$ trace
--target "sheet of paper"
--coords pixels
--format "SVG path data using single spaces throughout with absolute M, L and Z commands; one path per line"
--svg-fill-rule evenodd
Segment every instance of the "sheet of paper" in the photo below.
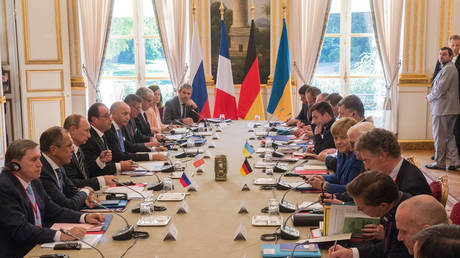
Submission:
M 86 234 L 83 239 L 86 242 L 94 246 L 99 242 L 102 237 L 102 234 Z M 49 243 L 45 243 L 40 246 L 43 248 L 53 248 L 55 244 L 70 243 L 68 242 L 53 242 Z M 91 247 L 81 241 L 71 241 L 74 242 L 81 243 L 82 247 L 86 249 Z

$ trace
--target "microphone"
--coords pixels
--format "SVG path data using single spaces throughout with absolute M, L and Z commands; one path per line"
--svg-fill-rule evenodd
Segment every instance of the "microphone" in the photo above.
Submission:
M 104 258 L 104 256 L 102 252 L 97 248 L 89 243 L 85 241 L 81 238 L 76 236 L 70 232 L 66 230 L 61 228 L 59 231 L 64 234 L 74 238 L 84 243 L 94 249 L 100 254 L 102 258 Z
M 300 234 L 298 230 L 293 227 L 287 226 L 287 224 L 288 220 L 294 216 L 296 214 L 304 210 L 297 210 L 297 211 L 293 213 L 287 217 L 284 223 L 280 228 L 281 236 L 282 239 L 289 240 L 295 240 L 299 238 L 300 236 Z M 320 201 L 315 201 L 317 202 L 314 202 L 305 207 L 304 209 L 319 202 Z
M 134 192 L 138 193 L 145 201 L 146 198 L 142 193 L 134 189 L 128 185 L 119 181 L 118 180 L 114 178 L 113 180 L 112 178 L 112 181 L 119 185 L 124 186 L 133 191 Z
M 90 202 L 110 211 L 114 214 L 122 218 L 126 225 L 126 226 L 120 229 L 113 234 L 112 237 L 113 240 L 128 240 L 132 238 L 132 235 L 134 231 L 134 226 L 129 224 L 127 220 L 121 215 L 116 212 L 113 212 L 112 210 L 105 206 L 94 200 L 90 200 Z
M 279 190 L 287 190 L 291 189 L 291 186 L 287 183 L 283 181 L 281 181 L 281 178 L 289 172 L 290 172 L 296 168 L 297 166 L 302 165 L 307 162 L 309 161 L 307 160 L 303 160 L 299 163 L 296 163 L 290 168 L 280 175 L 278 179 L 276 184 L 276 188 Z
M 149 190 L 158 191 L 163 189 L 163 183 L 157 174 L 157 172 L 155 171 L 150 170 L 143 166 L 137 163 L 136 163 L 139 167 L 147 171 L 147 172 L 151 172 L 157 179 L 157 183 L 153 183 L 146 186 L 147 190 Z M 163 170 L 164 169 L 160 170 L 163 171 Z M 133 190 L 132 188 L 131 190 Z
M 296 206 L 292 203 L 285 201 L 286 194 L 293 190 L 298 188 L 300 186 L 306 184 L 310 182 L 310 180 L 308 180 L 295 187 L 291 187 L 290 189 L 285 192 L 282 198 L 279 203 L 279 208 L 280 212 L 290 213 L 295 211 L 296 210 Z

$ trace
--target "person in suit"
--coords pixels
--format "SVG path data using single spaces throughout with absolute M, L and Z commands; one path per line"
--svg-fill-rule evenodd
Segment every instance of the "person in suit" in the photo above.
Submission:
M 163 115 L 163 123 L 168 124 L 172 123 L 174 124 L 189 125 L 194 122 L 198 122 L 200 118 L 198 107 L 195 103 L 191 98 L 192 92 L 192 85 L 185 83 L 180 86 L 178 91 L 178 95 L 166 102 Z
M 396 184 L 390 176 L 378 171 L 363 172 L 347 185 L 347 192 L 353 199 L 357 207 L 357 209 L 372 217 L 380 217 L 383 224 L 383 229 L 384 235 L 382 240 L 355 248 L 346 248 L 338 244 L 328 249 L 329 257 L 335 258 L 344 257 L 356 257 L 357 254 L 360 258 L 372 257 L 390 257 L 407 258 L 412 257 L 409 253 L 404 243 L 398 240 L 398 230 L 396 227 L 395 214 L 397 209 L 400 204 L 411 197 L 410 194 L 400 192 Z
M 414 245 L 414 257 L 421 258 L 441 257 L 446 258 L 457 258 L 460 251 L 460 226 L 453 224 L 439 224 L 424 229 L 419 232 L 413 237 Z
M 140 161 L 159 160 L 166 160 L 166 157 L 164 155 L 157 153 L 137 153 L 129 152 L 129 148 L 128 145 L 125 145 L 125 138 L 126 138 L 123 134 L 123 128 L 128 124 L 130 117 L 130 107 L 126 103 L 122 102 L 114 102 L 111 107 L 110 110 L 113 119 L 111 128 L 105 132 L 107 143 L 109 147 L 112 152 L 112 157 L 115 162 L 118 162 L 126 160 Z
M 111 152 L 102 152 L 95 162 L 89 163 L 93 165 L 88 168 L 83 152 L 80 147 L 87 142 L 91 135 L 90 132 L 90 126 L 86 118 L 78 114 L 72 114 L 65 119 L 64 124 L 64 128 L 69 132 L 74 146 L 74 150 L 72 154 L 72 158 L 70 163 L 65 165 L 64 166 L 66 173 L 75 185 L 80 188 L 88 186 L 96 190 L 98 190 L 105 186 L 110 186 L 114 185 L 113 180 L 117 177 L 110 175 L 92 176 L 102 174 L 101 170 L 105 165 L 106 163 L 112 161 Z
M 358 122 L 364 122 L 366 121 L 365 116 L 364 118 L 365 114 L 364 106 L 361 100 L 358 96 L 354 95 L 349 95 L 339 101 L 338 106 L 338 110 L 339 114 L 338 118 L 348 117 L 352 117 L 354 119 Z
M 125 137 L 125 144 L 129 152 L 148 152 L 152 150 L 152 148 L 157 147 L 156 150 L 159 151 L 166 150 L 160 146 L 159 148 L 160 144 L 155 137 L 150 137 L 143 134 L 139 129 L 135 120 L 140 113 L 142 100 L 141 98 L 134 94 L 130 94 L 125 97 L 124 101 L 130 108 L 130 118 L 127 125 L 123 128 L 123 132 L 122 132 Z
M 308 150 L 309 151 L 318 154 L 323 151 L 329 149 L 335 149 L 334 138 L 331 133 L 331 128 L 332 124 L 336 121 L 331 107 L 328 103 L 324 102 L 320 102 L 315 104 L 310 108 L 312 115 L 313 144 L 314 142 L 313 148 Z
M 88 120 L 91 126 L 90 131 L 90 137 L 85 144 L 81 145 L 88 168 L 95 165 L 90 163 L 96 163 L 97 159 L 104 153 L 108 153 L 112 158 L 112 162 L 106 162 L 99 173 L 92 172 L 91 176 L 113 175 L 118 172 L 127 171 L 132 171 L 138 166 L 130 161 L 132 160 L 125 160 L 117 162 L 114 162 L 112 152 L 108 146 L 108 141 L 105 132 L 111 128 L 112 122 L 109 109 L 103 103 L 94 103 L 88 110 Z
M 80 212 L 71 210 L 58 205 L 50 199 L 39 179 L 41 173 L 42 167 L 40 160 L 40 152 L 37 144 L 33 141 L 20 139 L 11 143 L 6 152 L 5 159 L 5 167 L 3 171 L 0 175 L 0 207 L 2 207 L 2 214 L 0 217 L 0 248 L 2 257 L 23 257 L 27 253 L 37 244 L 58 241 L 67 241 L 74 240 L 74 238 L 49 228 L 55 223 L 85 223 L 98 224 L 105 221 L 104 215 L 98 214 L 84 214 Z M 74 227 L 68 231 L 78 237 L 83 237 L 86 233 L 86 229 L 79 227 Z
M 399 231 L 398 240 L 404 242 L 408 250 L 409 254 L 414 254 L 414 243 L 412 237 L 418 232 L 433 225 L 444 224 L 449 224 L 449 219 L 445 209 L 440 202 L 430 195 L 417 195 L 401 203 L 396 212 L 396 225 Z M 438 257 L 446 257 L 441 255 Z
M 356 124 L 356 120 L 349 118 L 338 119 L 332 126 L 331 130 L 338 153 L 337 156 L 338 163 L 336 172 L 334 174 L 321 176 L 308 176 L 311 186 L 316 189 L 322 190 L 330 194 L 342 193 L 346 191 L 346 185 L 350 182 L 364 170 L 364 167 L 362 161 L 358 160 L 355 155 L 351 150 L 350 144 L 348 139 L 347 132 L 349 128 Z
M 401 149 L 396 137 L 392 132 L 381 128 L 376 128 L 361 135 L 355 145 L 355 150 L 363 161 L 366 169 L 380 171 L 390 176 L 397 184 L 400 191 L 408 193 L 412 195 L 427 194 L 431 195 L 432 193 L 424 175 L 417 167 L 406 160 L 401 155 Z
M 452 62 L 453 52 L 449 47 L 444 47 L 440 49 L 439 60 L 443 67 L 436 76 L 431 92 L 426 97 L 427 101 L 431 104 L 432 124 L 433 135 L 435 144 L 435 152 L 434 163 L 425 166 L 431 169 L 440 169 L 444 170 L 446 166 L 446 153 L 450 160 L 449 170 L 455 170 L 460 163 L 458 152 L 453 132 L 457 116 L 460 112 L 459 86 L 459 74 L 454 64 Z
M 67 131 L 63 127 L 55 126 L 44 131 L 40 137 L 40 148 L 42 155 L 40 159 L 43 165 L 40 180 L 51 199 L 56 203 L 61 206 L 75 210 L 81 210 L 85 205 L 91 208 L 96 206 L 91 200 L 97 200 L 93 195 L 94 190 L 89 187 L 85 187 L 78 189 L 69 178 L 63 166 L 70 163 L 74 149 L 72 141 Z
M 151 129 L 150 121 L 148 119 L 148 115 L 145 111 L 149 110 L 153 105 L 154 103 L 154 93 L 150 89 L 145 87 L 141 87 L 136 91 L 136 95 L 141 98 L 141 108 L 135 120 L 138 128 L 143 135 L 149 136 L 153 136 L 155 132 L 154 133 Z
M 307 90 L 310 86 L 306 84 L 304 84 L 299 88 L 298 92 L 302 106 L 300 111 L 296 117 L 288 120 L 286 124 L 289 125 L 295 125 L 299 122 L 306 124 L 310 124 L 309 123 L 307 120 L 308 105 L 307 100 L 305 94 Z
M 311 137 L 314 135 L 313 132 L 311 124 L 312 124 L 312 120 L 311 107 L 315 104 L 317 103 L 316 98 L 321 94 L 321 90 L 318 88 L 313 86 L 309 86 L 311 87 L 308 87 L 305 93 L 305 98 L 307 103 L 308 109 L 306 113 L 306 123 L 299 122 L 297 125 L 298 129 L 293 132 L 294 135 L 298 137 L 301 135 L 305 135 L 307 137 Z
M 344 98 L 338 93 L 330 93 L 324 100 L 324 101 L 329 103 L 331 106 L 333 110 L 335 118 L 339 116 L 338 105 L 338 103 Z
M 460 47 L 460 35 L 452 35 L 449 37 L 449 41 L 448 45 L 450 49 L 451 48 L 453 52 L 452 62 L 454 63 L 460 78 L 460 61 L 459 55 Z M 454 129 L 454 133 L 457 149 L 458 150 L 460 150 L 460 115 L 458 115 L 455 124 Z M 442 67 L 441 62 L 440 63 L 438 59 L 433 75 L 432 80 L 433 84 L 437 75 L 441 69 Z M 460 79 L 459 80 L 459 92 L 460 90 Z

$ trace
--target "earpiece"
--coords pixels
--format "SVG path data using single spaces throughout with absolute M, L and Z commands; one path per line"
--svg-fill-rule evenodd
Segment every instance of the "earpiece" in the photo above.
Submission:
M 15 172 L 21 170 L 21 166 L 16 162 L 10 162 L 5 164 L 4 170 L 12 172 Z

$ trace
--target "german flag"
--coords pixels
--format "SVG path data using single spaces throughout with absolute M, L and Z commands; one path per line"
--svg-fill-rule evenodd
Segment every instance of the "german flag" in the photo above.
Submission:
M 261 93 L 259 68 L 255 42 L 255 24 L 253 19 L 251 23 L 250 35 L 248 45 L 244 71 L 245 76 L 243 81 L 241 87 L 240 95 L 238 103 L 238 117 L 247 120 L 253 120 L 257 114 L 261 120 L 265 120 L 263 103 Z
M 253 171 L 246 157 L 244 161 L 240 170 L 240 173 L 243 175 L 241 176 L 245 176 L 249 174 Z

